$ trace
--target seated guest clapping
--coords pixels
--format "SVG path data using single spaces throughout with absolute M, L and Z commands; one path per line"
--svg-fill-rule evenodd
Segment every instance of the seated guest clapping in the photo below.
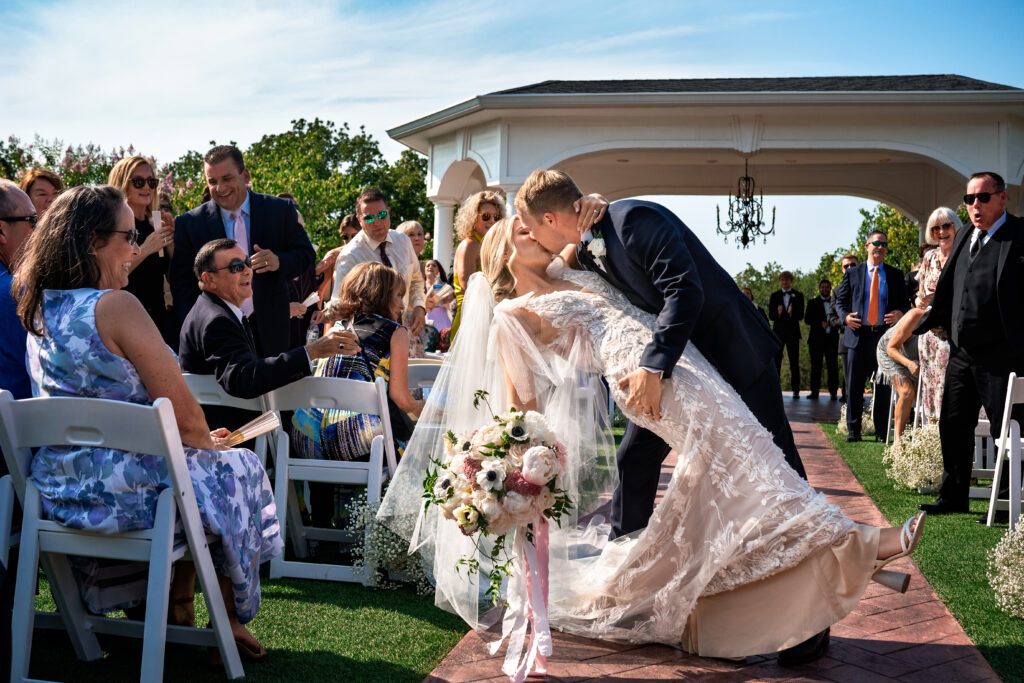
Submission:
M 218 545 L 212 554 L 240 655 L 259 659 L 267 653 L 243 625 L 254 618 L 260 603 L 259 564 L 281 553 L 283 546 L 272 489 L 257 456 L 246 449 L 228 449 L 223 443 L 227 430 L 211 432 L 196 401 L 187 388 L 172 353 L 137 298 L 120 290 L 127 285 L 130 265 L 139 252 L 133 214 L 120 190 L 107 186 L 68 189 L 50 207 L 32 235 L 15 276 L 19 318 L 28 331 L 27 356 L 34 395 L 103 398 L 149 405 L 155 396 L 171 399 L 204 529 Z M 42 447 L 31 460 L 31 479 L 40 491 L 44 516 L 66 526 L 102 533 L 122 532 L 153 527 L 159 492 L 171 485 L 165 460 L 99 447 Z M 174 623 L 189 623 L 195 570 L 179 564 L 170 590 Z
M 185 320 L 179 341 L 179 359 L 182 370 L 195 374 L 213 375 L 228 394 L 242 398 L 254 398 L 311 374 L 310 360 L 328 357 L 335 353 L 355 353 L 359 350 L 352 332 L 334 331 L 303 347 L 298 347 L 276 356 L 260 358 L 247 319 L 242 315 L 241 304 L 252 295 L 252 270 L 249 258 L 233 239 L 222 238 L 207 243 L 199 249 L 194 261 L 194 273 L 202 292 Z M 203 406 L 207 417 L 213 423 L 235 429 L 256 416 L 245 411 L 217 406 Z

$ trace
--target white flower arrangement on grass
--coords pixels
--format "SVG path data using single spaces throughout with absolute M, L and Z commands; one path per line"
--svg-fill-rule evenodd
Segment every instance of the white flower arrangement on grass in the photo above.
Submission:
M 494 604 L 498 604 L 502 580 L 510 575 L 512 562 L 498 563 L 503 552 L 509 561 L 506 545 L 507 535 L 521 527 L 527 539 L 533 543 L 533 525 L 544 518 L 556 523 L 573 508 L 573 503 L 559 484 L 565 462 L 565 448 L 556 438 L 542 415 L 534 411 L 524 413 L 514 408 L 468 434 L 457 435 L 450 431 L 445 436 L 445 452 L 442 459 L 431 458 L 436 467 L 428 468 L 423 483 L 424 512 L 432 505 L 437 506 L 443 517 L 454 521 L 465 536 L 473 537 L 479 534 L 496 538 L 488 553 L 495 563 L 489 574 L 490 586 L 486 593 Z M 457 563 L 472 573 L 479 569 L 477 558 L 462 558 Z M 486 400 L 487 392 L 479 391 L 475 393 L 474 407 Z
M 990 586 L 994 593 L 997 607 L 1008 614 L 1020 618 L 1024 618 L 1024 514 L 1018 520 L 1015 529 L 1008 531 L 988 553 L 988 562 L 986 574 Z
M 380 505 L 380 500 L 368 505 L 364 488 L 345 506 L 345 516 L 350 520 L 348 528 L 356 536 L 351 551 L 354 558 L 353 566 L 363 567 L 368 579 L 367 585 L 381 589 L 395 589 L 411 583 L 419 595 L 428 595 L 434 591 L 433 586 L 423 570 L 419 551 L 410 554 L 408 541 L 377 521 L 376 515 Z
M 871 397 L 865 397 L 862 413 L 862 427 L 861 431 L 862 435 L 875 435 L 876 432 L 871 410 Z M 843 403 L 840 409 L 840 416 L 837 425 L 837 433 L 841 435 L 847 435 L 848 433 L 846 422 L 847 409 L 848 403 Z
M 931 424 L 905 433 L 901 441 L 886 448 L 883 457 L 883 464 L 887 465 L 886 475 L 896 482 L 896 487 L 902 486 L 914 489 L 931 489 L 941 482 L 943 470 L 942 451 L 938 425 Z

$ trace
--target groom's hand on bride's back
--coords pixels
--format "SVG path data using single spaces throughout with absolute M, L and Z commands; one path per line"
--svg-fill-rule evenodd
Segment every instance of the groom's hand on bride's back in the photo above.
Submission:
M 642 368 L 639 368 L 618 381 L 619 390 L 627 392 L 626 406 L 637 412 L 656 420 L 661 420 L 660 405 L 662 390 L 662 372 L 651 372 Z

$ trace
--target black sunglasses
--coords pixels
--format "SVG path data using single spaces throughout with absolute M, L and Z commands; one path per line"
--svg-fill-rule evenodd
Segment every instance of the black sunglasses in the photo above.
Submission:
M 33 214 L 34 215 L 18 216 L 4 217 L 0 217 L 0 220 L 12 223 L 16 222 L 25 221 L 30 223 L 34 226 L 36 225 L 39 219 L 39 215 Z
M 856 263 L 846 263 L 848 264 L 843 264 L 841 267 L 842 270 L 845 271 L 857 265 Z
M 887 248 L 888 246 L 888 242 L 886 241 L 876 241 L 878 240 L 874 241 L 868 242 L 868 244 L 874 246 Z
M 134 246 L 138 246 L 138 241 L 139 233 L 137 229 L 134 228 L 130 230 L 110 230 L 105 232 L 112 233 L 125 234 L 127 237 L 127 241 L 130 245 Z
M 952 223 L 942 223 L 944 224 L 939 224 L 932 226 L 931 230 L 933 233 L 942 230 L 953 230 L 954 226 Z
M 378 219 L 382 220 L 388 217 L 388 210 L 384 209 L 377 213 L 376 215 L 372 214 L 367 214 L 362 217 L 364 222 L 369 224 L 373 222 Z
M 487 213 L 480 213 L 480 217 L 482 221 L 487 222 L 492 220 L 497 221 L 502 218 L 497 213 L 493 214 Z
M 148 178 L 136 177 L 132 177 L 130 180 L 131 185 L 137 189 L 141 189 L 148 184 L 150 189 L 157 189 L 159 182 L 157 179 L 152 177 Z
M 984 204 L 988 203 L 992 198 L 1005 190 L 1000 190 L 995 192 L 981 192 L 973 194 L 964 194 L 963 199 L 965 205 L 969 206 L 973 205 L 976 198 L 980 203 Z
M 244 261 L 239 259 L 235 259 L 225 266 L 217 268 L 212 268 L 207 272 L 215 272 L 227 269 L 230 273 L 235 274 L 242 273 L 247 268 L 251 268 L 252 265 L 250 257 L 246 257 Z

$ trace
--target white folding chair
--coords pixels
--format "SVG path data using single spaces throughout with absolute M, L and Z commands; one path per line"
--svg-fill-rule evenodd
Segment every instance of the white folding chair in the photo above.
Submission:
M 997 453 L 994 467 L 987 521 L 988 526 L 992 525 L 997 507 L 1003 509 L 1004 505 L 1009 508 L 1009 529 L 1015 528 L 1017 520 L 1021 512 L 1021 428 L 1019 423 L 1012 418 L 1012 410 L 1015 405 L 1024 404 L 1024 377 L 1019 378 L 1012 372 L 1009 377 L 1000 434 L 995 444 Z M 1008 505 L 997 499 L 1003 462 L 1009 459 L 1009 498 Z
M 373 383 L 347 379 L 323 377 L 307 377 L 265 395 L 269 410 L 292 411 L 306 408 L 337 409 L 380 416 L 383 434 L 373 438 L 369 462 L 319 460 L 290 457 L 288 436 L 282 430 L 277 434 L 275 496 L 278 509 L 287 509 L 294 494 L 293 481 L 365 485 L 368 503 L 380 500 L 383 483 L 383 464 L 386 457 L 390 474 L 396 470 L 397 462 L 387 402 L 387 385 L 381 377 Z M 350 565 L 290 561 L 279 555 L 271 560 L 270 578 L 290 577 L 367 583 L 368 578 L 362 568 Z M 351 533 L 339 530 L 307 527 L 290 515 L 280 520 L 282 534 L 293 538 L 303 545 L 311 539 L 342 542 L 351 541 Z
M 266 411 L 265 402 L 262 397 L 247 399 L 236 397 L 226 392 L 213 375 L 203 375 L 188 373 L 183 373 L 183 377 L 190 391 L 200 405 L 217 406 L 252 411 L 261 414 Z M 258 456 L 261 464 L 266 468 L 267 464 L 266 459 L 268 444 L 272 450 L 275 444 L 269 443 L 266 436 L 261 436 L 254 440 L 253 450 Z M 223 425 L 208 425 L 212 430 Z
M 76 652 L 80 659 L 93 660 L 103 657 L 95 634 L 102 633 L 143 638 L 141 681 L 162 681 L 166 641 L 219 647 L 227 675 L 232 679 L 244 676 L 202 525 L 170 400 L 161 397 L 151 407 L 103 399 L 75 398 L 40 398 L 15 401 L 8 391 L 0 391 L 0 442 L 11 472 L 11 482 L 24 507 L 13 616 L 11 680 L 27 681 L 35 619 L 34 596 L 38 567 L 41 562 L 53 589 L 53 597 Z M 104 447 L 165 458 L 172 486 L 160 492 L 153 529 L 108 534 L 70 528 L 42 518 L 39 491 L 27 476 L 33 449 L 44 446 Z M 149 562 L 146 615 L 144 623 L 89 615 L 83 605 L 66 555 L 77 555 Z M 214 630 L 166 625 L 172 562 L 188 557 L 195 564 Z M 174 534 L 176 522 L 180 520 L 187 540 L 176 544 Z
M 886 434 L 885 443 L 888 445 L 890 441 L 890 437 L 894 432 L 894 423 L 895 409 L 897 402 L 897 392 L 894 385 L 890 384 L 890 396 L 888 416 L 886 428 Z
M 410 390 L 420 389 L 424 389 L 424 396 L 432 388 L 441 367 L 441 363 L 410 363 L 408 370 L 407 384 Z
M 978 479 L 992 479 L 996 457 L 995 441 L 991 438 L 991 425 L 987 419 L 979 419 L 974 434 L 975 440 L 974 461 L 972 471 L 972 477 Z M 969 497 L 975 499 L 989 499 L 992 491 L 991 486 L 972 486 L 969 490 Z
M 9 549 L 20 542 L 20 532 L 14 532 L 12 528 L 15 496 L 12 477 L 7 474 L 0 479 L 0 561 L 12 577 L 14 573 L 9 564 Z
M 913 421 L 912 428 L 916 429 L 925 425 L 925 417 L 923 413 L 922 404 L 923 372 L 919 372 L 917 384 L 917 391 L 915 400 Z

